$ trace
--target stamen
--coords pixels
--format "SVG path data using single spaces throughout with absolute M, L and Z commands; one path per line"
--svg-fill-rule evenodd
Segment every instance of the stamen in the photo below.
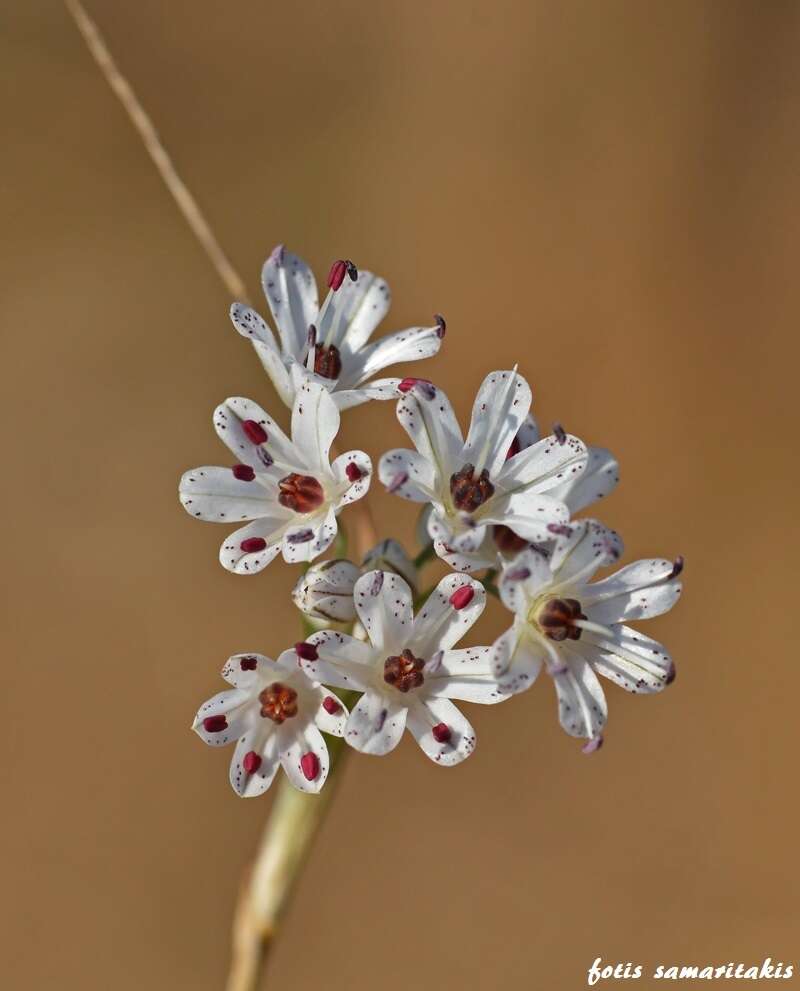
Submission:
M 461 470 L 453 474 L 450 479 L 450 490 L 454 505 L 458 509 L 471 514 L 493 496 L 495 489 L 489 478 L 488 470 L 484 468 L 476 479 L 473 464 L 465 464 Z
M 342 707 L 336 699 L 332 696 L 328 696 L 323 699 L 322 706 L 328 714 L 335 715 L 342 711 Z
M 316 339 L 317 333 L 316 328 L 314 324 L 310 324 L 308 329 L 307 338 L 307 343 L 309 348 L 314 348 L 316 343 Z
M 331 267 L 328 277 L 327 284 L 329 288 L 335 292 L 340 288 L 344 280 L 345 275 L 347 272 L 347 266 L 345 260 L 336 260 Z
M 424 660 L 414 656 L 410 650 L 404 649 L 400 655 L 391 656 L 384 661 L 384 681 L 401 692 L 405 693 L 424 684 L 423 668 L 425 664 Z
M 315 645 L 307 642 L 298 642 L 293 646 L 298 657 L 303 660 L 314 661 L 318 659 L 318 652 Z
M 244 771 L 248 774 L 256 773 L 259 769 L 262 763 L 262 757 L 254 751 L 249 751 L 243 758 L 242 764 Z
M 296 716 L 298 711 L 297 692 L 291 688 L 279 682 L 275 682 L 267 687 L 259 694 L 258 699 L 261 704 L 260 713 L 262 717 L 270 719 L 279 725 L 287 719 Z
M 286 535 L 285 540 L 288 544 L 299 544 L 311 541 L 314 537 L 314 532 L 310 529 L 305 529 L 300 531 Z
M 666 580 L 671 580 L 678 577 L 684 569 L 685 561 L 683 556 L 679 555 L 675 559 L 672 570 Z
M 312 752 L 308 752 L 301 757 L 301 768 L 305 777 L 309 781 L 314 781 L 318 776 L 320 768 L 319 758 Z
M 436 395 L 436 390 L 434 384 L 428 380 L 419 378 L 405 378 L 398 384 L 398 389 L 401 393 L 406 394 L 416 387 L 419 393 L 427 400 L 433 400 Z
M 354 483 L 360 480 L 364 474 L 355 462 L 348 462 L 345 468 L 345 474 L 350 482 Z
M 464 585 L 453 592 L 448 600 L 455 610 L 461 610 L 470 604 L 474 597 L 475 591 L 471 585 Z
M 507 571 L 504 576 L 505 579 L 511 581 L 523 581 L 531 576 L 531 570 L 527 567 L 520 567 L 515 569 Z
M 325 345 L 317 344 L 314 349 L 314 358 L 313 369 L 315 373 L 321 377 L 331 380 L 337 380 L 341 374 L 342 364 L 339 350 L 332 344 Z
M 267 544 L 265 539 L 260 537 L 253 537 L 251 538 L 247 538 L 240 543 L 240 548 L 245 554 L 254 553 L 262 551 L 266 548 Z
M 555 535 L 568 537 L 572 535 L 572 528 L 566 524 L 556 524 L 552 523 L 547 525 L 547 530 L 551 533 Z
M 443 744 L 449 742 L 452 736 L 452 732 L 449 726 L 444 723 L 440 723 L 434 726 L 433 726 L 431 731 L 434 738 L 438 743 Z
M 248 656 L 240 659 L 240 669 L 244 671 L 256 670 L 258 663 L 257 658 L 253 656 Z
M 577 640 L 581 638 L 582 628 L 582 622 L 588 618 L 582 613 L 580 602 L 574 599 L 551 598 L 541 610 L 536 618 L 536 622 L 546 637 L 557 642 L 561 642 L 567 639 Z
M 251 466 L 243 464 L 238 464 L 232 467 L 232 473 L 237 480 L 249 482 L 255 480 L 255 471 Z
M 563 446 L 567 440 L 567 435 L 564 429 L 560 423 L 557 422 L 553 424 L 553 433 L 559 445 Z
M 671 663 L 669 670 L 665 679 L 665 685 L 670 685 L 675 681 L 676 675 L 676 668 L 674 663 Z
M 242 422 L 242 427 L 244 432 L 248 438 L 253 444 L 258 445 L 265 443 L 268 439 L 268 434 L 260 423 L 254 420 L 246 420 Z
M 582 753 L 587 754 L 591 754 L 597 751 L 602 747 L 604 740 L 603 736 L 600 735 L 589 740 L 582 748 Z
M 434 318 L 437 325 L 437 336 L 440 340 L 444 339 L 446 332 L 446 322 L 444 316 L 440 314 L 434 314 Z
M 225 714 L 220 714 L 207 717 L 203 720 L 203 727 L 206 732 L 213 733 L 221 732 L 229 727 L 227 721 Z
M 324 503 L 324 491 L 319 481 L 314 477 L 295 473 L 291 473 L 279 481 L 279 489 L 278 500 L 280 504 L 296 512 L 303 514 L 311 512 Z
M 355 264 L 350 260 L 346 258 L 345 263 L 346 267 L 348 276 L 352 282 L 356 282 L 358 278 L 358 270 Z

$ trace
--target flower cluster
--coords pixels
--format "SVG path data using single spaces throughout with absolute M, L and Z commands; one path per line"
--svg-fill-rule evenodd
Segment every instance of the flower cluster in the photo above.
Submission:
M 235 744 L 229 777 L 235 792 L 248 798 L 265 792 L 281 765 L 293 786 L 318 793 L 329 774 L 329 753 L 323 734 L 337 736 L 362 753 L 382 755 L 394 749 L 407 728 L 430 759 L 445 766 L 459 763 L 475 749 L 475 731 L 454 702 L 497 704 L 529 689 L 543 669 L 554 682 L 561 726 L 590 753 L 600 748 L 608 713 L 599 674 L 633 693 L 654 693 L 674 681 L 675 667 L 666 649 L 627 624 L 668 611 L 681 593 L 682 558 L 641 560 L 596 581 L 595 572 L 616 563 L 623 551 L 619 536 L 596 520 L 573 517 L 616 487 L 619 467 L 610 451 L 589 446 L 557 425 L 543 438 L 531 414 L 531 389 L 517 369 L 491 371 L 478 390 L 465 440 L 446 393 L 426 378 L 372 378 L 389 365 L 435 355 L 445 335 L 445 320 L 437 315 L 430 326 L 407 329 L 370 343 L 371 336 L 389 309 L 387 282 L 343 259 L 334 263 L 328 277 L 328 295 L 320 308 L 313 274 L 304 261 L 278 246 L 263 267 L 262 282 L 281 346 L 262 317 L 239 302 L 230 309 L 234 328 L 250 340 L 291 416 L 290 438 L 261 407 L 247 398 L 229 398 L 214 412 L 214 427 L 236 461 L 227 467 L 201 466 L 182 475 L 180 499 L 190 516 L 236 527 L 222 542 L 219 561 L 234 574 L 254 575 L 276 558 L 306 565 L 291 594 L 303 614 L 306 637 L 273 660 L 259 653 L 235 654 L 221 674 L 233 686 L 200 706 L 193 728 L 208 745 Z M 378 461 L 378 477 L 389 492 L 422 505 L 423 546 L 415 560 L 393 539 L 384 539 L 357 564 L 341 556 L 313 564 L 337 539 L 339 512 L 368 494 L 374 468 L 361 450 L 335 455 L 341 411 L 374 399 L 397 400 L 397 416 L 415 449 L 389 449 Z M 485 608 L 487 593 L 495 594 L 511 616 L 509 628 L 492 645 L 457 647 Z M 419 592 L 421 565 L 436 556 L 452 570 L 427 592 Z

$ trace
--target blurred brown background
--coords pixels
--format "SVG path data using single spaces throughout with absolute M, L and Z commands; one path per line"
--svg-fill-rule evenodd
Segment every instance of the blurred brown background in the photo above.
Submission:
M 349 2 L 90 1 L 88 5 L 255 295 L 260 262 L 278 240 L 309 259 L 320 277 L 340 254 L 389 277 L 396 300 L 385 331 L 446 313 L 447 346 L 425 372 L 446 388 L 464 418 L 484 372 L 519 361 L 534 386 L 536 413 L 618 453 L 624 482 L 600 511 L 626 538 L 627 556 L 686 554 L 688 592 L 676 612 L 647 625 L 675 653 L 678 682 L 660 698 L 629 697 L 609 685 L 610 729 L 604 751 L 589 760 L 560 729 L 548 681 L 499 710 L 469 709 L 482 743 L 468 764 L 446 773 L 428 762 L 409 739 L 388 759 L 353 758 L 274 955 L 271 986 L 304 989 L 580 988 L 593 958 L 645 964 L 793 961 L 798 957 L 796 560 L 796 412 L 800 5 L 780 2 Z M 231 651 L 276 652 L 297 638 L 287 594 L 296 571 L 277 563 L 252 581 L 226 574 L 215 561 L 223 529 L 192 523 L 175 498 L 180 470 L 227 457 L 211 426 L 210 411 L 225 395 L 248 395 L 280 410 L 254 355 L 227 322 L 228 297 L 182 221 L 59 2 L 2 0 L 3 161 L 0 191 L 5 450 L 4 686 L 0 727 L 4 771 L 3 986 L 12 989 L 221 989 L 227 964 L 229 920 L 239 880 L 270 804 L 237 800 L 227 785 L 228 752 L 210 752 L 187 729 L 198 703 L 222 687 L 217 673 Z M 406 443 L 389 403 L 348 414 L 344 440 L 371 452 Z M 415 511 L 376 491 L 372 500 L 381 524 L 411 534 Z M 499 633 L 505 616 L 494 602 L 477 632 L 482 643 Z

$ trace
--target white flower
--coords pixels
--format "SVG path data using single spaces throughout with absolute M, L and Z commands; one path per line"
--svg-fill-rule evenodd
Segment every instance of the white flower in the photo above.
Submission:
M 297 652 L 288 649 L 276 661 L 259 654 L 236 654 L 227 661 L 222 671 L 222 677 L 234 687 L 211 698 L 199 709 L 192 728 L 208 745 L 221 746 L 236 741 L 229 774 L 231 785 L 241 797 L 255 797 L 269 788 L 280 764 L 295 789 L 317 794 L 325 783 L 329 768 L 328 750 L 321 732 L 342 737 L 348 712 L 337 697 L 309 679 L 300 667 Z
M 328 278 L 329 293 L 320 308 L 314 275 L 303 260 L 278 246 L 263 265 L 262 284 L 280 339 L 280 349 L 268 325 L 256 311 L 241 303 L 233 304 L 230 313 L 233 324 L 240 334 L 250 340 L 282 400 L 290 407 L 301 384 L 310 379 L 330 390 L 338 407 L 345 409 L 372 399 L 397 399 L 400 378 L 391 378 L 369 381 L 378 372 L 390 365 L 429 357 L 438 353 L 445 331 L 445 321 L 437 315 L 435 326 L 409 328 L 369 344 L 371 336 L 390 307 L 390 290 L 385 281 L 369 272 L 358 271 L 350 261 L 335 261 Z
M 566 523 L 570 512 L 557 493 L 559 487 L 585 470 L 588 455 L 583 442 L 568 434 L 549 436 L 507 458 L 510 448 L 531 407 L 531 391 L 526 381 L 514 371 L 492 371 L 482 383 L 474 404 L 468 437 L 465 443 L 448 398 L 442 391 L 424 380 L 406 380 L 402 387 L 406 393 L 397 406 L 397 417 L 418 450 L 392 450 L 382 456 L 378 475 L 389 491 L 412 501 L 431 503 L 432 508 L 426 524 L 439 554 L 457 555 L 458 568 L 471 569 L 469 556 L 481 547 L 491 527 L 503 525 L 528 542 L 545 541 L 551 536 L 547 526 Z
M 632 693 L 656 693 L 674 680 L 675 668 L 665 647 L 624 624 L 628 621 L 658 616 L 672 608 L 681 592 L 680 576 L 683 560 L 652 559 L 638 561 L 597 582 L 589 582 L 596 570 L 619 559 L 622 545 L 616 533 L 589 519 L 566 526 L 549 559 L 532 549 L 524 551 L 504 570 L 499 589 L 504 604 L 515 614 L 513 626 L 496 641 L 491 652 L 493 669 L 503 689 L 515 693 L 528 689 L 544 666 L 552 677 L 557 693 L 561 726 L 572 736 L 589 738 L 585 753 L 599 748 L 607 715 L 606 699 L 596 674 L 605 676 Z
M 619 465 L 611 452 L 603 448 L 587 446 L 588 461 L 584 470 L 576 474 L 570 473 L 566 480 L 548 491 L 548 495 L 563 502 L 573 516 L 594 502 L 608 495 L 619 483 Z M 452 569 L 471 572 L 487 568 L 503 567 L 524 549 L 531 546 L 531 542 L 517 535 L 505 525 L 487 527 L 483 542 L 473 552 L 458 552 L 449 549 L 443 540 L 434 541 L 436 552 Z M 529 414 L 521 426 L 507 454 L 508 459 L 539 442 L 541 438 L 538 426 L 533 416 Z M 564 524 L 552 524 L 548 527 L 549 540 L 536 542 L 536 549 L 549 553 L 553 549 L 556 534 Z M 557 424 L 554 428 L 554 436 L 559 439 L 565 436 L 561 427 Z
M 352 622 L 355 618 L 355 609 L 353 599 L 353 589 L 362 572 L 358 566 L 346 559 L 333 559 L 313 565 L 299 578 L 292 592 L 292 597 L 297 608 L 307 615 L 315 619 L 339 622 Z
M 312 634 L 305 645 L 302 664 L 309 676 L 324 683 L 364 692 L 348 718 L 344 739 L 361 752 L 382 756 L 395 748 L 407 726 L 425 753 L 438 764 L 453 765 L 466 758 L 475 747 L 475 731 L 450 699 L 490 704 L 502 701 L 505 697 L 490 669 L 490 647 L 452 648 L 477 619 L 485 606 L 485 592 L 479 583 L 463 575 L 450 574 L 440 582 L 415 618 L 412 611 L 412 596 L 408 584 L 396 574 L 374 571 L 362 576 L 355 585 L 356 612 L 368 638 L 365 642 L 332 630 Z
M 292 413 L 292 437 L 291 442 L 260 406 L 245 398 L 230 398 L 216 409 L 213 421 L 219 436 L 240 462 L 231 468 L 203 466 L 184 473 L 180 485 L 180 500 L 189 514 L 201 520 L 226 524 L 253 521 L 226 537 L 220 551 L 220 561 L 226 568 L 239 574 L 255 574 L 282 552 L 286 562 L 310 561 L 325 551 L 333 541 L 338 530 L 336 516 L 342 507 L 363 497 L 369 488 L 372 466 L 368 455 L 358 450 L 341 455 L 330 465 L 330 449 L 339 427 L 340 413 L 325 388 L 308 381 L 298 391 Z
M 293 600 L 298 609 L 314 619 L 338 622 L 353 622 L 356 617 L 353 595 L 355 583 L 363 573 L 373 570 L 392 571 L 404 578 L 415 592 L 417 583 L 417 570 L 400 544 L 396 541 L 387 538 L 367 552 L 360 567 L 347 560 L 341 559 L 328 560 L 311 566 L 298 580 L 292 592 Z

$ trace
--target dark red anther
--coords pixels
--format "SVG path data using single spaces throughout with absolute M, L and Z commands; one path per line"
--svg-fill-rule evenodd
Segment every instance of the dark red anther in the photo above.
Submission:
M 493 527 L 492 535 L 498 550 L 505 554 L 510 555 L 518 553 L 528 546 L 529 542 L 520 537 L 512 531 L 508 526 L 500 524 Z
M 425 664 L 424 660 L 415 656 L 409 649 L 404 649 L 400 655 L 392 655 L 384 661 L 384 681 L 404 694 L 411 690 L 420 687 L 424 682 L 424 676 L 423 671 Z
M 255 480 L 255 471 L 251 466 L 243 464 L 238 464 L 232 467 L 232 473 L 237 480 L 249 482 Z
M 333 345 L 325 346 L 321 344 L 315 345 L 314 362 L 314 372 L 321 377 L 331 380 L 337 380 L 341 374 L 342 364 L 339 350 Z
M 444 317 L 440 314 L 435 314 L 434 317 L 437 327 L 437 337 L 441 340 L 445 337 L 446 331 L 446 322 Z
M 458 509 L 467 513 L 472 513 L 493 496 L 495 489 L 491 482 L 487 468 L 483 469 L 476 479 L 473 464 L 467 464 L 450 477 L 450 490 L 454 505 Z
M 268 439 L 267 433 L 261 424 L 254 420 L 246 420 L 242 422 L 242 427 L 249 440 L 254 444 L 259 445 L 265 443 Z
M 302 756 L 300 762 L 302 771 L 305 777 L 309 781 L 314 781 L 318 776 L 320 768 L 320 761 L 316 754 L 309 752 Z
M 436 392 L 434 385 L 428 380 L 417 378 L 405 378 L 398 384 L 398 389 L 401 393 L 406 394 L 416 387 L 425 399 L 431 400 L 435 398 Z
M 225 714 L 220 714 L 207 717 L 203 720 L 203 727 L 207 733 L 218 733 L 223 731 L 228 728 L 227 720 Z
M 554 423 L 553 426 L 553 433 L 559 445 L 563 446 L 565 444 L 567 437 L 566 433 L 564 429 L 560 423 Z
M 685 564 L 684 556 L 679 555 L 675 560 L 671 571 L 667 580 L 671 580 L 676 578 L 683 572 Z
M 665 679 L 665 685 L 671 685 L 675 681 L 676 677 L 676 668 L 674 663 L 671 663 Z
M 243 758 L 242 764 L 244 771 L 248 774 L 256 773 L 259 769 L 262 763 L 262 757 L 254 751 L 249 751 Z
M 519 439 L 519 435 L 515 435 L 507 452 L 506 457 L 506 461 L 513 457 L 520 452 L 521 448 L 521 444 Z
M 598 751 L 602 747 L 604 740 L 602 736 L 600 735 L 589 740 L 582 748 L 582 753 L 587 754 L 587 755 Z
M 326 696 L 323 700 L 322 705 L 326 712 L 331 715 L 335 715 L 341 712 L 342 708 L 337 699 L 332 696 Z
M 261 716 L 269 719 L 280 725 L 288 718 L 294 718 L 298 712 L 297 692 L 289 686 L 279 682 L 275 682 L 270 685 L 259 694 L 258 699 L 261 705 L 260 712 Z
M 318 652 L 315 645 L 307 642 L 298 642 L 293 646 L 298 657 L 303 660 L 314 661 L 318 659 Z
M 341 287 L 347 272 L 347 266 L 345 260 L 336 260 L 331 267 L 328 277 L 327 286 L 335 292 Z
M 315 325 L 311 324 L 308 329 L 307 336 L 307 341 L 309 348 L 314 347 L 316 343 L 316 337 L 317 333 Z
M 345 473 L 349 481 L 354 483 L 361 479 L 364 474 L 355 462 L 348 462 L 345 469 Z
M 247 538 L 240 543 L 240 548 L 245 554 L 261 552 L 266 548 L 267 544 L 265 539 L 260 537 L 253 537 L 251 538 Z
M 470 604 L 474 597 L 475 591 L 471 585 L 464 585 L 453 592 L 448 600 L 455 610 L 461 610 Z
M 257 669 L 258 662 L 257 658 L 253 656 L 248 656 L 240 659 L 240 667 L 242 671 L 248 671 Z
M 434 726 L 433 726 L 431 731 L 434 738 L 438 743 L 443 744 L 448 742 L 451 740 L 452 732 L 449 726 L 444 723 L 440 723 Z

